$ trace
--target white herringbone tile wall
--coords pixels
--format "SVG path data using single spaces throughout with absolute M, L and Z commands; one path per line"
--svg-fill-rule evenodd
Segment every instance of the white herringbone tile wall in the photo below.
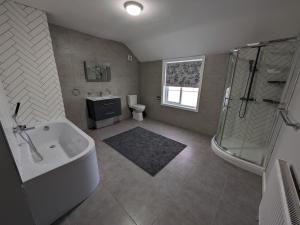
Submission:
M 27 124 L 34 124 L 45 121 L 53 120 L 65 116 L 64 108 L 59 80 L 53 52 L 51 39 L 48 26 L 46 14 L 42 11 L 13 2 L 0 0 L 0 79 L 3 84 L 12 112 L 17 102 L 21 102 L 21 105 L 18 117 L 19 122 Z

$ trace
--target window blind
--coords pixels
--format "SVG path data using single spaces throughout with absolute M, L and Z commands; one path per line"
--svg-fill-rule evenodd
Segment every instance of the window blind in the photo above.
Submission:
M 202 61 L 187 61 L 185 62 L 174 62 L 167 63 L 166 68 L 166 81 L 165 85 L 167 86 L 186 87 L 192 87 L 196 88 L 199 87 L 200 77 L 200 69 L 202 65 Z

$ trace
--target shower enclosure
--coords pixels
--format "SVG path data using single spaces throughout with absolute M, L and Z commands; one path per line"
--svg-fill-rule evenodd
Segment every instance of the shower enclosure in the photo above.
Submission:
M 268 156 L 272 151 L 272 147 L 271 143 L 276 131 L 275 127 L 278 120 L 278 109 L 283 105 L 282 96 L 287 85 L 294 55 L 299 41 L 295 38 L 288 39 L 284 39 L 258 43 L 253 44 L 233 50 L 230 55 L 227 79 L 225 89 L 223 103 L 220 115 L 217 133 L 212 141 L 212 148 L 218 155 L 239 166 L 259 174 L 261 173 L 266 164 Z

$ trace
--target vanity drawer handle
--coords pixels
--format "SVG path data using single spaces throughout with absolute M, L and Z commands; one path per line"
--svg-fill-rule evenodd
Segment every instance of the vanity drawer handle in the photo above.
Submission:
M 116 103 L 105 103 L 104 106 L 112 105 Z
M 106 112 L 105 115 L 110 115 L 115 114 L 115 112 Z

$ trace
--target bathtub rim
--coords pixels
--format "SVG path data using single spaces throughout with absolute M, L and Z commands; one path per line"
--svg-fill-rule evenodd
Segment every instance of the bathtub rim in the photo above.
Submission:
M 25 157 L 23 158 L 19 154 L 19 158 L 14 158 L 15 161 L 22 181 L 24 183 L 37 177 L 54 170 L 67 164 L 82 158 L 88 155 L 90 152 L 95 151 L 95 144 L 94 140 L 83 131 L 66 118 L 61 118 L 54 121 L 43 122 L 38 124 L 35 128 L 36 129 L 42 129 L 42 127 L 53 124 L 58 123 L 62 123 L 70 125 L 71 129 L 73 129 L 77 132 L 84 138 L 88 141 L 88 144 L 86 148 L 81 152 L 77 155 L 71 158 L 64 163 L 56 165 L 52 167 L 47 169 L 43 169 L 39 168 L 39 165 L 32 160 L 26 159 Z M 22 146 L 24 147 L 20 147 L 16 150 L 21 151 L 27 151 L 26 153 L 27 154 L 32 154 L 29 152 L 30 151 L 28 146 Z M 30 131 L 29 134 L 30 136 Z
M 49 125 L 51 126 L 51 124 L 59 124 L 59 123 L 63 124 L 67 124 L 71 126 L 71 128 L 72 128 L 79 133 L 82 137 L 86 139 L 88 143 L 88 146 L 81 152 L 75 156 L 69 159 L 71 159 L 69 162 L 81 157 L 83 155 L 84 155 L 92 149 L 95 145 L 94 140 L 88 135 L 74 124 L 70 121 L 67 119 L 60 119 L 58 120 L 57 120 L 49 122 L 43 122 L 37 125 L 33 131 L 37 130 L 38 129 L 43 129 L 43 127 Z M 30 134 L 30 132 L 32 131 L 28 131 L 29 136 Z

